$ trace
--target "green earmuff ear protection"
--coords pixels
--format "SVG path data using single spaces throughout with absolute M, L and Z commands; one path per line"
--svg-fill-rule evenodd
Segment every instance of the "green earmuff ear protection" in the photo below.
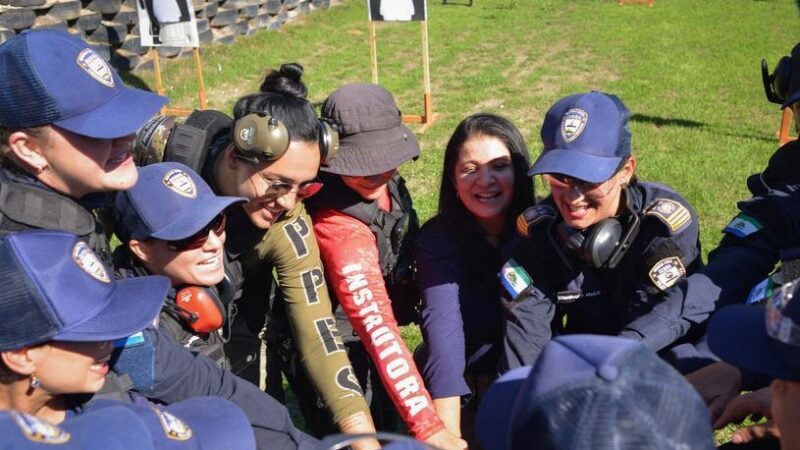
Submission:
M 321 165 L 325 166 L 335 157 L 339 150 L 339 141 L 338 124 L 331 119 L 323 118 L 319 118 L 319 145 L 321 153 Z
M 280 158 L 288 149 L 290 141 L 290 134 L 288 128 L 278 119 L 265 113 L 250 113 L 235 121 L 233 131 L 233 140 L 237 156 L 256 165 L 261 161 L 270 161 Z
M 291 138 L 290 132 L 282 121 L 266 113 L 252 112 L 235 121 L 233 129 L 233 139 L 236 152 L 238 157 L 254 164 L 264 161 L 273 161 L 280 158 L 287 151 Z M 339 148 L 338 128 L 335 122 L 321 118 L 318 122 L 318 140 L 321 156 L 321 162 L 323 166 L 335 156 Z

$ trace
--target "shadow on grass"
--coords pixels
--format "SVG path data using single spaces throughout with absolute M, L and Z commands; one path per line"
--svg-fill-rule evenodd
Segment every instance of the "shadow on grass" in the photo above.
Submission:
M 777 146 L 777 137 L 770 135 L 765 135 L 741 133 L 732 132 L 727 129 L 719 125 L 705 123 L 692 120 L 675 118 L 666 118 L 646 115 L 637 113 L 631 116 L 631 121 L 652 124 L 658 128 L 665 127 L 680 127 L 694 129 L 705 128 L 711 130 L 715 133 L 729 137 L 755 140 L 765 142 L 775 142 Z
M 462 6 L 466 6 L 470 7 L 473 6 L 473 0 L 464 0 L 461 2 L 455 2 L 455 3 L 451 0 L 443 0 L 442 3 L 444 5 Z
M 689 128 L 696 128 L 705 127 L 706 123 L 686 119 L 666 118 L 651 116 L 637 113 L 631 116 L 631 121 L 654 124 L 656 127 L 671 126 L 675 126 Z

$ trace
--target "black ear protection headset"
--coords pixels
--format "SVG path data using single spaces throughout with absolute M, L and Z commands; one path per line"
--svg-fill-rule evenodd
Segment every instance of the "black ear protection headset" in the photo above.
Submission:
M 640 227 L 640 216 L 631 208 L 630 197 L 626 187 L 625 199 L 626 213 L 616 218 L 606 218 L 587 229 L 579 230 L 570 227 L 562 221 L 556 225 L 557 233 L 566 247 L 573 251 L 582 259 L 588 262 L 595 268 L 606 268 L 611 269 L 615 268 L 627 252 L 639 233 Z
M 792 92 L 800 86 L 791 86 L 793 76 L 800 81 L 800 43 L 792 51 L 792 55 L 782 57 L 771 74 L 769 73 L 767 62 L 764 58 L 761 62 L 762 78 L 767 99 L 771 102 L 779 104 L 783 104 Z
M 265 112 L 249 111 L 246 115 L 234 121 L 232 133 L 236 156 L 241 159 L 254 164 L 264 161 L 273 161 L 280 158 L 287 151 L 291 138 L 289 130 L 281 120 Z M 318 141 L 321 154 L 321 165 L 325 166 L 338 153 L 339 145 L 338 126 L 333 122 L 324 118 L 318 120 Z
M 761 62 L 762 76 L 766 96 L 769 101 L 774 103 L 781 104 L 786 100 L 788 93 L 789 82 L 791 75 L 791 57 L 785 56 L 780 59 L 771 75 L 768 70 L 767 61 L 763 58 Z

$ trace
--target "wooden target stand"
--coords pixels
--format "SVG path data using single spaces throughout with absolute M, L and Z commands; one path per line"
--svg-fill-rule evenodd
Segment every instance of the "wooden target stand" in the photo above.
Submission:
M 783 109 L 781 125 L 779 132 L 779 144 L 783 145 L 786 143 L 797 139 L 797 137 L 793 137 L 789 135 L 789 131 L 791 127 L 794 118 L 793 117 L 792 109 L 789 107 Z
M 197 79 L 198 93 L 199 109 L 203 110 L 207 108 L 207 95 L 204 84 L 199 47 L 193 48 L 193 57 L 195 68 L 195 74 Z M 154 68 L 156 79 L 156 89 L 158 94 L 164 96 L 165 92 L 161 75 L 161 66 L 156 46 L 151 48 L 150 53 L 154 64 Z M 164 106 L 161 110 L 161 115 L 190 115 L 193 109 L 175 108 Z
M 422 124 L 417 133 L 422 134 L 438 119 L 439 115 L 433 112 L 431 87 L 430 84 L 429 51 L 427 21 L 420 21 L 422 42 L 423 70 L 423 85 L 424 90 L 423 94 L 424 114 L 420 115 L 403 114 L 402 119 L 404 123 L 417 123 Z M 369 21 L 369 28 L 371 59 L 372 82 L 378 85 L 377 43 L 376 34 L 376 21 Z

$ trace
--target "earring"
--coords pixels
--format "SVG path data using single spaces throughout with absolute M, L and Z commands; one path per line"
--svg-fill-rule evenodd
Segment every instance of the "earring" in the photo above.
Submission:
M 33 391 L 37 389 L 41 384 L 41 380 L 37 377 L 35 373 L 33 373 L 29 376 L 30 384 L 30 390 Z

